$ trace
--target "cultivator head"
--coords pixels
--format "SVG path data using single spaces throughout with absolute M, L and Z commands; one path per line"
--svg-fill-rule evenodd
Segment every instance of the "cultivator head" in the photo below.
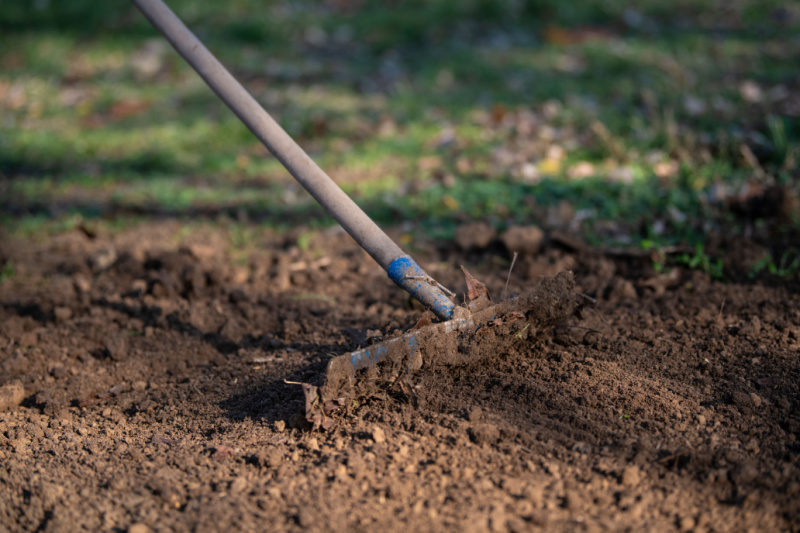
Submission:
M 414 377 L 418 372 L 441 366 L 462 366 L 493 358 L 517 344 L 522 343 L 570 317 L 586 302 L 575 290 L 573 273 L 562 272 L 553 277 L 546 278 L 534 289 L 516 298 L 493 304 L 481 284 L 473 291 L 475 280 L 467 274 L 471 302 L 466 306 L 457 306 L 453 313 L 454 319 L 434 324 L 427 316 L 405 333 L 337 357 L 329 362 L 326 373 L 320 386 L 305 385 L 306 417 L 314 428 L 328 429 L 333 423 L 332 414 L 347 409 L 354 399 L 368 396 L 397 384 L 414 388 Z

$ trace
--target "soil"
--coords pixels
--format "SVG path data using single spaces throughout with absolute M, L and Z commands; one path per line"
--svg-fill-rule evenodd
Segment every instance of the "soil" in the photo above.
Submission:
M 534 255 L 519 256 L 506 293 L 522 294 L 563 270 L 573 271 L 577 292 L 597 300 L 596 305 L 522 342 L 501 343 L 460 365 L 428 365 L 403 384 L 352 398 L 326 431 L 308 429 L 302 387 L 288 382 L 319 384 L 331 358 L 416 324 L 425 312 L 406 298 L 347 236 L 337 230 L 322 231 L 301 251 L 295 235 L 261 234 L 256 249 L 236 250 L 224 229 L 205 227 L 187 234 L 176 220 L 110 233 L 83 230 L 27 242 L 4 239 L 0 255 L 13 261 L 15 275 L 0 284 L 0 499 L 0 531 L 209 531 L 224 530 L 331 531 L 800 531 L 800 281 L 736 275 L 739 256 L 727 257 L 728 282 L 715 282 L 702 272 L 678 269 L 658 274 L 649 257 L 592 250 L 555 236 Z M 506 284 L 509 254 L 495 239 L 488 249 L 424 242 L 412 251 L 419 263 L 440 282 L 462 294 L 467 288 L 459 266 L 464 263 L 498 301 Z M 719 250 L 746 250 L 720 240 Z

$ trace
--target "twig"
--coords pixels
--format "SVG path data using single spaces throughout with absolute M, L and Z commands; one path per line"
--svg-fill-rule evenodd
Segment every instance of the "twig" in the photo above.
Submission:
M 263 357 L 255 357 L 250 361 L 249 362 L 253 364 L 261 364 L 271 362 L 273 362 L 277 360 L 277 358 L 273 356 L 265 356 Z
M 514 252 L 513 258 L 510 266 L 508 274 L 506 283 L 500 300 L 502 301 L 506 298 L 505 297 L 509 283 L 511 274 L 517 258 L 518 254 L 517 252 Z
M 455 297 L 455 293 L 445 287 L 437 281 L 428 275 L 403 275 L 404 279 L 419 279 L 423 280 L 428 283 L 436 286 L 451 297 Z
M 451 297 L 451 298 L 455 296 L 455 293 L 452 291 L 448 289 L 438 282 L 436 282 L 436 284 L 440 289 Z

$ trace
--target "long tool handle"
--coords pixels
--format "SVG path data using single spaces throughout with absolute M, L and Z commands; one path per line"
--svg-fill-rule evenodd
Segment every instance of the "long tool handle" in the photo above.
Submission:
M 439 284 L 429 276 L 366 215 L 278 124 L 181 21 L 162 0 L 131 0 L 214 91 L 293 176 L 376 261 L 388 274 L 393 281 L 435 312 L 441 319 L 450 319 L 454 306 Z

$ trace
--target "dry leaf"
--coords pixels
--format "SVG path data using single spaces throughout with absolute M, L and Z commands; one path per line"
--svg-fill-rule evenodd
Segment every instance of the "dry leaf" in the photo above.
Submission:
M 292 384 L 297 384 L 301 385 L 305 399 L 305 418 L 312 426 L 312 431 L 321 429 L 326 431 L 333 427 L 334 423 L 333 419 L 327 416 L 318 393 L 318 387 L 307 383 L 286 382 Z
M 412 327 L 410 331 L 414 331 L 430 325 L 433 323 L 433 315 L 430 311 L 426 311 L 421 317 L 416 324 Z
M 462 266 L 460 267 L 465 275 L 468 292 L 468 297 L 472 300 L 476 300 L 482 295 L 489 299 L 490 299 L 489 293 L 484 283 L 481 282 L 474 277 Z

